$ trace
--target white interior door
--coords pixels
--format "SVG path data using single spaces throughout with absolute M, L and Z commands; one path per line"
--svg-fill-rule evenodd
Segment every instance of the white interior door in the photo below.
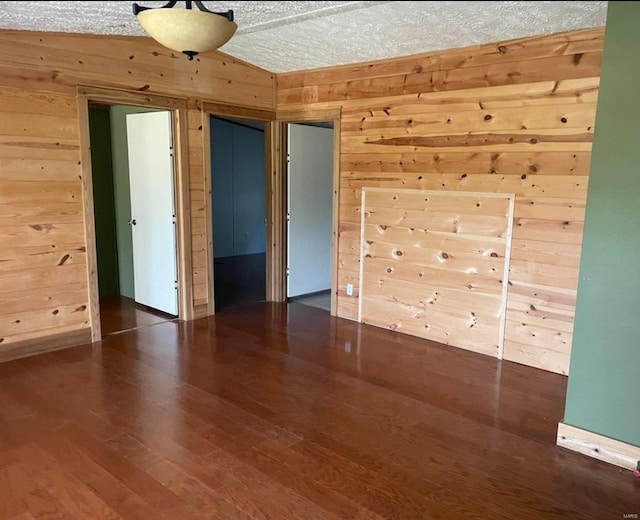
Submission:
M 167 111 L 132 114 L 126 115 L 131 201 L 131 221 L 133 248 L 135 301 L 173 315 L 178 315 L 176 247 L 171 119 L 171 113 Z
M 333 183 L 333 129 L 297 124 L 288 124 L 288 197 L 287 258 L 288 273 L 287 280 L 287 296 L 291 297 L 331 289 L 331 262 Z

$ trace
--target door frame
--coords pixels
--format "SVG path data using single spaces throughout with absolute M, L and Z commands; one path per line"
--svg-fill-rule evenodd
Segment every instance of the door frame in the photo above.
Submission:
M 278 111 L 277 116 L 277 122 L 280 126 L 279 135 L 277 136 L 280 152 L 275 148 L 279 161 L 280 175 L 284 184 L 284 195 L 282 210 L 278 217 L 281 221 L 284 228 L 284 232 L 279 253 L 283 256 L 283 261 L 280 274 L 283 281 L 279 290 L 283 292 L 281 301 L 286 301 L 286 262 L 288 245 L 286 241 L 286 220 L 287 206 L 286 189 L 288 172 L 287 155 L 287 137 L 286 124 L 319 121 L 333 121 L 333 186 L 332 219 L 331 260 L 331 288 L 330 311 L 331 316 L 337 316 L 338 276 L 339 207 L 340 199 L 340 146 L 341 124 L 341 108 L 337 108 Z
M 187 100 L 175 97 L 92 86 L 77 86 L 77 102 L 81 159 L 81 177 L 87 263 L 91 334 L 92 342 L 102 341 L 100 317 L 96 241 L 89 126 L 89 104 L 93 102 L 108 105 L 130 105 L 167 110 L 172 113 L 173 129 L 172 136 L 174 152 L 174 194 L 176 213 L 176 256 L 178 271 L 178 319 L 183 320 L 193 319 L 191 240 L 188 155 L 187 140 L 188 131 L 187 122 Z
M 202 100 L 197 102 L 202 114 L 203 159 L 205 183 L 205 227 L 207 246 L 208 315 L 215 315 L 215 298 L 214 275 L 212 203 L 210 147 L 210 116 L 232 117 L 264 121 L 265 125 L 265 175 L 266 219 L 265 241 L 266 245 L 266 301 L 283 302 L 287 301 L 286 290 L 286 260 L 287 246 L 286 233 L 287 193 L 287 139 L 286 124 L 309 121 L 333 121 L 334 128 L 333 153 L 333 195 L 331 261 L 331 316 L 337 316 L 339 214 L 341 107 L 323 109 L 274 111 L 266 109 L 257 109 Z
M 265 177 L 266 227 L 265 231 L 266 257 L 266 301 L 283 301 L 277 297 L 271 286 L 274 271 L 279 269 L 277 246 L 280 240 L 280 234 L 276 228 L 277 224 L 272 217 L 274 198 L 279 191 L 280 179 L 273 175 L 274 171 L 271 165 L 272 148 L 274 140 L 275 111 L 250 108 L 205 101 L 201 101 L 200 106 L 203 115 L 202 119 L 203 157 L 205 184 L 205 227 L 207 246 L 208 309 L 208 315 L 215 315 L 214 253 L 213 252 L 212 179 L 210 139 L 211 133 L 210 116 L 231 117 L 243 119 L 264 121 L 265 149 Z

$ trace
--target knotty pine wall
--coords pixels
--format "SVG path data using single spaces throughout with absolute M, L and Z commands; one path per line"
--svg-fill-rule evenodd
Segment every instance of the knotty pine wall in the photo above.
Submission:
M 277 75 L 277 111 L 304 110 L 333 107 L 342 108 L 339 231 L 339 277 L 338 316 L 357 320 L 360 237 L 360 190 L 366 186 L 436 190 L 456 190 L 516 193 L 504 350 L 504 358 L 563 374 L 568 371 L 581 243 L 604 31 L 600 28 L 545 36 L 533 37 L 437 53 Z M 354 297 L 346 296 L 346 283 L 354 284 Z
M 506 293 L 503 281 L 508 266 L 513 204 L 512 195 L 482 192 L 478 193 L 376 188 L 362 188 L 362 235 L 363 245 L 360 260 L 362 267 L 362 284 L 359 291 L 360 321 L 500 358 L 503 345 L 502 334 Z
M 274 108 L 274 78 L 270 73 L 219 53 L 208 53 L 191 62 L 145 38 L 9 31 L 0 31 L 0 349 L 20 341 L 52 336 L 89 327 L 86 258 L 82 205 L 79 130 L 75 88 L 80 84 L 124 89 L 186 98 L 190 101 L 188 138 L 193 266 L 193 291 L 196 316 L 207 313 L 207 288 L 205 214 L 205 192 L 201 112 L 197 108 L 196 99 L 267 109 Z

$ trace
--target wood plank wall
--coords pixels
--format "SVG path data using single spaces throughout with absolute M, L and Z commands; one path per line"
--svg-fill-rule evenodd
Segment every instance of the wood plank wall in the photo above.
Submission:
M 362 188 L 362 239 L 360 259 L 360 321 L 500 358 L 503 352 L 503 335 L 507 293 L 505 289 L 513 216 L 513 196 L 508 194 L 413 190 L 409 189 Z
M 200 318 L 208 315 L 208 284 L 207 259 L 208 249 L 212 249 L 212 244 L 208 243 L 206 228 L 206 211 L 210 211 L 211 206 L 206 199 L 210 196 L 205 186 L 205 164 L 204 151 L 209 149 L 203 143 L 203 117 L 210 117 L 197 107 L 190 107 L 188 111 L 189 152 L 190 168 L 190 181 L 189 186 L 190 198 L 192 251 L 194 318 Z
M 516 193 L 516 202 L 504 353 L 506 359 L 561 373 L 568 371 L 579 260 L 604 29 L 600 28 L 540 36 L 436 53 L 352 65 L 281 74 L 277 76 L 277 112 L 334 107 L 342 108 L 340 198 L 338 315 L 343 317 L 357 319 L 360 236 L 360 190 L 366 186 L 436 190 L 460 190 Z M 346 296 L 346 284 L 354 284 L 354 296 Z
M 86 260 L 80 172 L 79 128 L 76 101 L 76 85 L 92 85 L 187 98 L 189 105 L 189 155 L 194 301 L 196 315 L 202 315 L 207 303 L 204 216 L 206 201 L 202 152 L 201 115 L 196 99 L 266 109 L 274 109 L 274 77 L 270 73 L 220 53 L 208 53 L 191 62 L 145 38 L 9 31 L 0 31 L 0 353 L 11 344 L 83 329 L 89 327 Z

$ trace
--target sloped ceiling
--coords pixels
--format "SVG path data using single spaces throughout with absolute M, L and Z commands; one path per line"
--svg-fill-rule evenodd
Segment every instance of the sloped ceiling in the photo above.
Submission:
M 221 2 L 203 2 L 212 11 L 234 10 L 239 29 L 232 39 L 219 50 L 273 72 L 282 72 L 406 55 L 534 35 L 601 26 L 606 22 L 606 1 L 590 1 L 347 1 L 241 1 Z M 140 35 L 144 34 L 132 13 L 130 1 L 2 1 L 0 5 L 0 28 L 105 34 Z M 166 2 L 139 0 L 143 6 L 158 7 Z

